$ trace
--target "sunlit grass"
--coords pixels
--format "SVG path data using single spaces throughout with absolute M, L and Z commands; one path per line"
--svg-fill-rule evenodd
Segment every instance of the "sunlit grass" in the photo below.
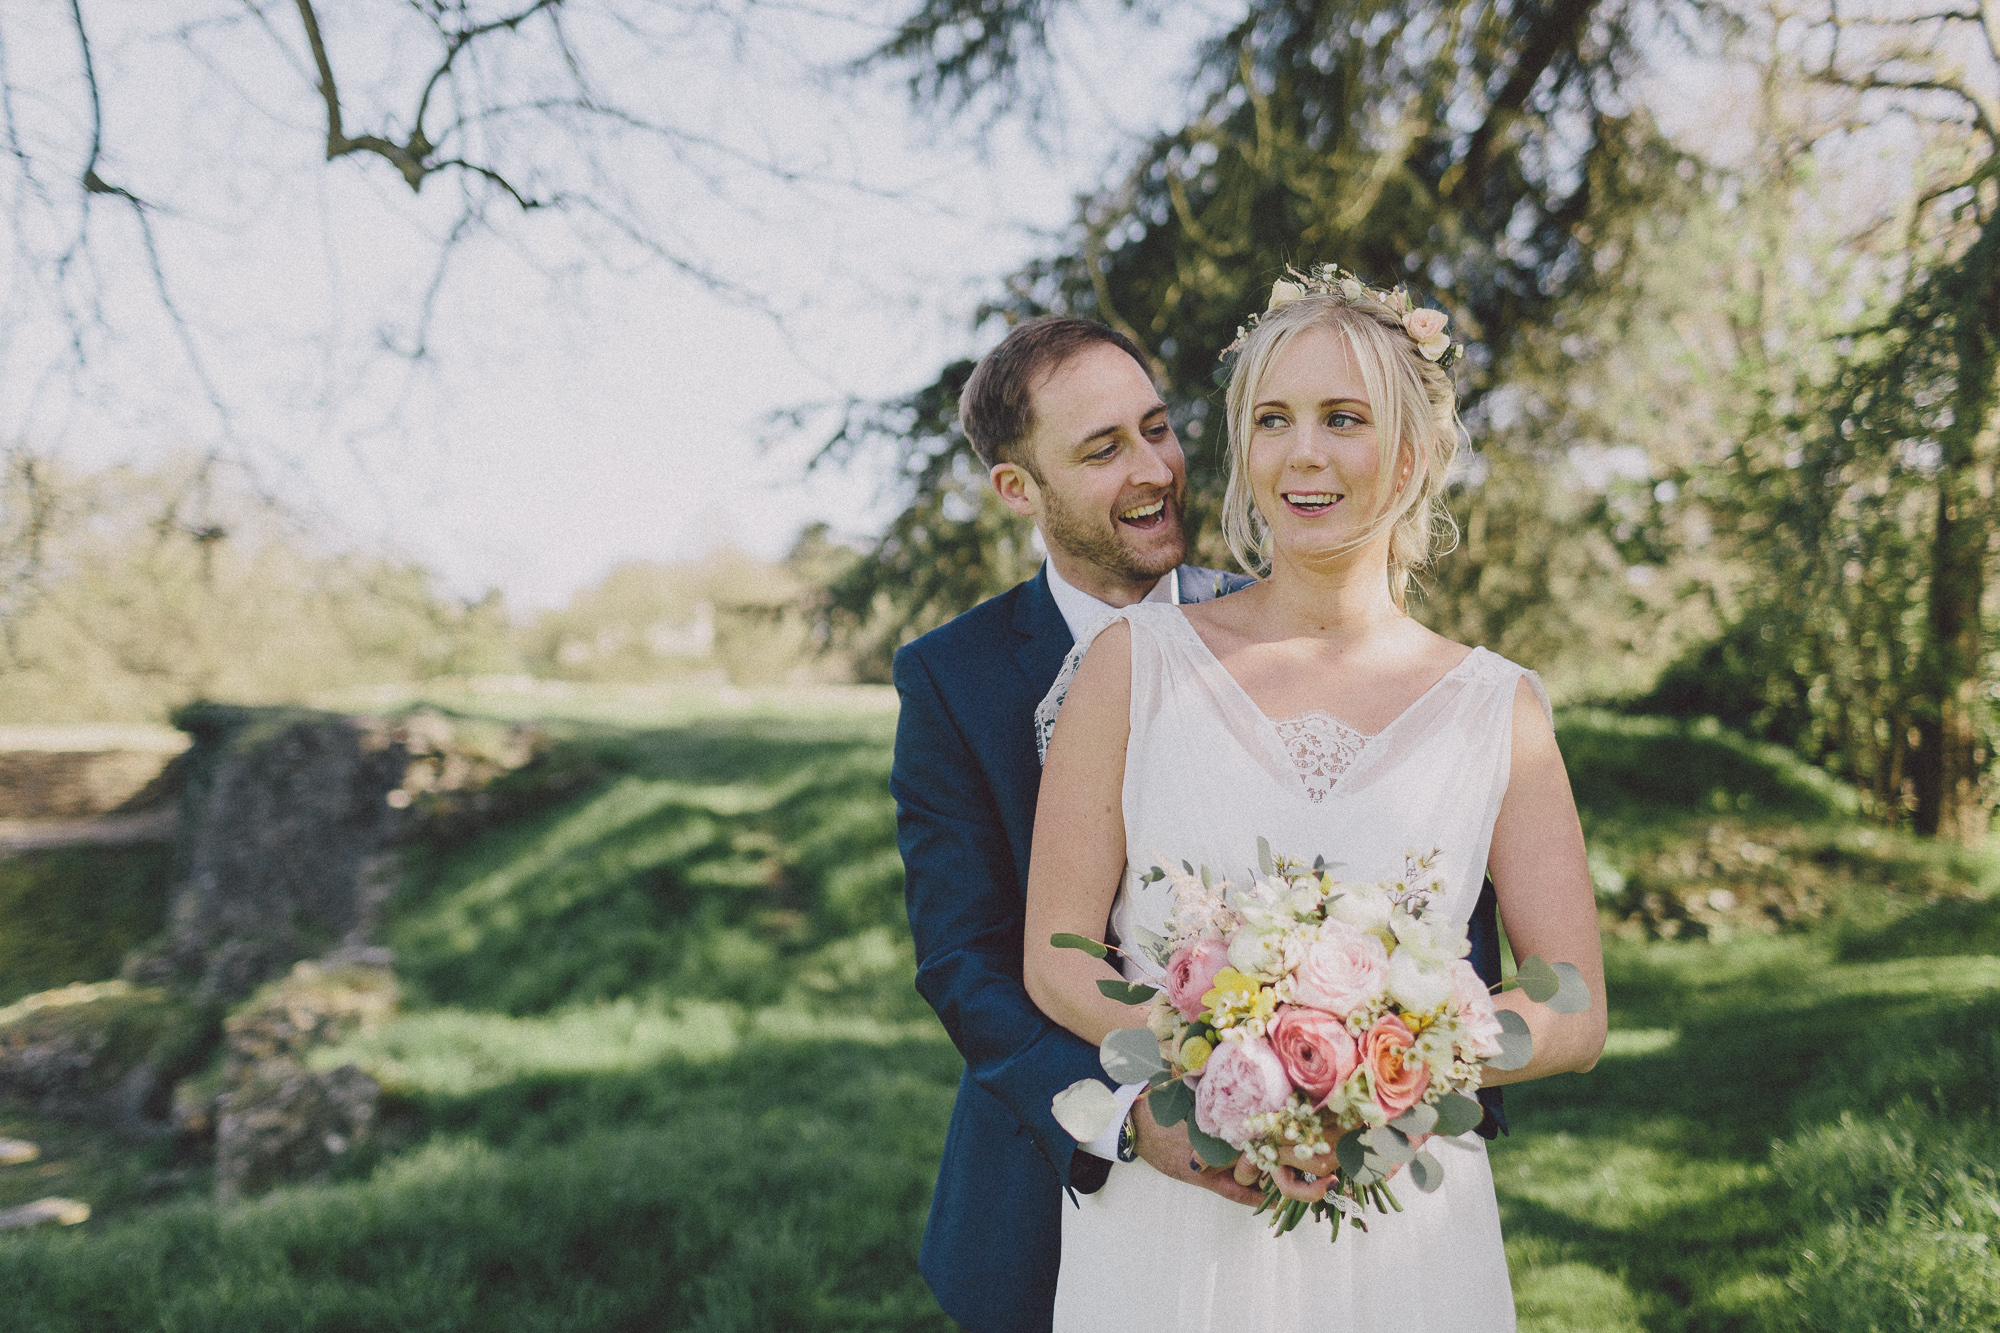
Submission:
M 0 1237 L 0 1329 L 73 1330 L 944 1329 L 914 1264 L 960 1062 L 915 994 L 887 778 L 893 715 L 829 707 L 787 720 L 757 701 L 651 700 L 606 697 L 522 703 L 590 759 L 591 782 L 562 801 L 461 845 L 415 853 L 390 926 L 411 1005 L 401 1017 L 314 1057 L 368 1068 L 388 1090 L 374 1157 L 357 1153 L 351 1176 L 228 1206 L 183 1196 L 163 1149 L 105 1155 L 85 1133 L 35 1121 L 56 1167 L 103 1191 L 97 1218 L 74 1234 Z M 1985 1237 L 1999 1235 L 2000 958 L 1989 957 L 1982 899 L 1952 914 L 1907 906 L 1815 932 L 1692 943 L 1612 941 L 1607 955 L 1613 1032 L 1597 1069 L 1509 1091 L 1514 1132 L 1491 1149 L 1523 1333 L 1889 1333 L 2000 1328 L 2000 1268 Z M 1727 807 L 1733 818 L 1843 820 L 1841 797 L 1795 763 L 1729 737 L 1669 726 L 1570 717 L 1564 725 L 1590 822 L 1608 846 L 1659 842 Z M 1928 853 L 1886 839 L 1879 880 L 1890 888 Z M 1850 825 L 1827 824 L 1844 857 L 1879 846 Z

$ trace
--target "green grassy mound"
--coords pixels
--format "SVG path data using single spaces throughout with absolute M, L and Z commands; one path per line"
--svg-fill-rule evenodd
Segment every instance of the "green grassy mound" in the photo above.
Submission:
M 0 1007 L 32 993 L 72 983 L 99 981 L 115 975 L 127 951 L 155 935 L 165 923 L 171 851 L 163 846 L 65 848 L 0 857 Z
M 389 1091 L 384 1132 L 346 1179 L 219 1207 L 158 1163 L 100 1197 L 94 1221 L 70 1233 L 0 1236 L 6 1329 L 41 1330 L 945 1329 L 914 1263 L 959 1061 L 912 990 L 886 781 L 893 718 L 880 712 L 724 715 L 689 709 L 660 724 L 607 712 L 568 733 L 600 776 L 564 801 L 466 841 L 415 856 L 391 926 L 412 1010 L 315 1061 L 362 1063 Z M 1723 852 L 1788 880 L 1813 872 L 1823 908 L 1773 926 L 1609 941 L 1613 1037 L 1597 1070 L 1509 1091 L 1516 1132 L 1491 1149 L 1524 1331 L 1970 1330 L 2000 1328 L 2000 1127 L 2000 977 L 1984 862 L 1855 826 L 1843 792 L 1790 759 L 1712 730 L 1586 714 L 1564 718 L 1562 734 L 1597 853 L 1615 873 L 1708 895 L 1740 870 Z M 47 1141 L 51 1182 L 94 1149 L 80 1139 Z M 28 1123 L 0 1107 L 0 1135 Z

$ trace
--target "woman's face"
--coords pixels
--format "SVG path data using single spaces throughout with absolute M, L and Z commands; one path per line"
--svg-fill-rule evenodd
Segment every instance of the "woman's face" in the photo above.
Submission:
M 1358 367 L 1342 338 L 1336 331 L 1316 326 L 1292 337 L 1268 368 L 1254 406 L 1247 464 L 1253 500 L 1272 533 L 1274 552 L 1281 560 L 1344 549 L 1376 519 L 1387 493 L 1377 494 L 1381 457 L 1374 412 Z M 1392 474 L 1383 490 L 1391 494 L 1399 478 Z M 1388 534 L 1385 528 L 1379 540 L 1386 552 Z

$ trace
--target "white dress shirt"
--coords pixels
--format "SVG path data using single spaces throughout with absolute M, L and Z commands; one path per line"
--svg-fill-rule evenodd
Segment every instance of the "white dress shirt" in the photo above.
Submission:
M 1062 577 L 1055 563 L 1051 560 L 1044 563 L 1050 589 L 1074 641 L 1080 642 L 1085 634 L 1111 615 L 1117 608 L 1077 588 Z M 1132 1105 L 1147 1088 L 1146 1083 L 1133 1083 L 1121 1086 L 1117 1092 L 1120 1108 L 1110 1127 L 1095 1140 L 1079 1144 L 1079 1149 L 1106 1160 L 1115 1160 L 1120 1132 Z M 1179 574 L 1176 569 L 1168 572 L 1141 601 L 1180 604 Z
M 1044 562 L 1050 589 L 1074 641 L 1081 641 L 1085 634 L 1114 612 L 1117 608 L 1077 588 L 1062 577 L 1053 560 Z M 1167 572 L 1141 601 L 1180 604 L 1178 569 Z

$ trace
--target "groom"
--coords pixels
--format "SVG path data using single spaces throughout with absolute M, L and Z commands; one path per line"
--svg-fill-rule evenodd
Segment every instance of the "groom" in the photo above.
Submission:
M 921 1255 L 921 1269 L 945 1312 L 974 1333 L 1047 1330 L 1053 1313 L 1064 1188 L 1094 1193 L 1119 1158 L 1142 1157 L 1163 1173 L 1249 1204 L 1260 1198 L 1223 1171 L 1197 1171 L 1184 1127 L 1159 1127 L 1140 1098 L 1128 1122 L 1081 1148 L 1053 1120 L 1053 1095 L 1082 1077 L 1105 1079 L 1095 1048 L 1046 1019 L 1022 987 L 1023 912 L 1040 771 L 1032 716 L 1076 639 L 1114 608 L 1148 600 L 1196 603 L 1247 585 L 1248 579 L 1182 564 L 1185 462 L 1166 409 L 1130 339 L 1091 320 L 1051 317 L 1019 324 L 976 368 L 961 396 L 960 422 L 1004 504 L 1036 523 L 1049 557 L 1038 575 L 900 649 L 893 666 L 901 706 L 892 776 L 920 989 L 966 1060 Z

